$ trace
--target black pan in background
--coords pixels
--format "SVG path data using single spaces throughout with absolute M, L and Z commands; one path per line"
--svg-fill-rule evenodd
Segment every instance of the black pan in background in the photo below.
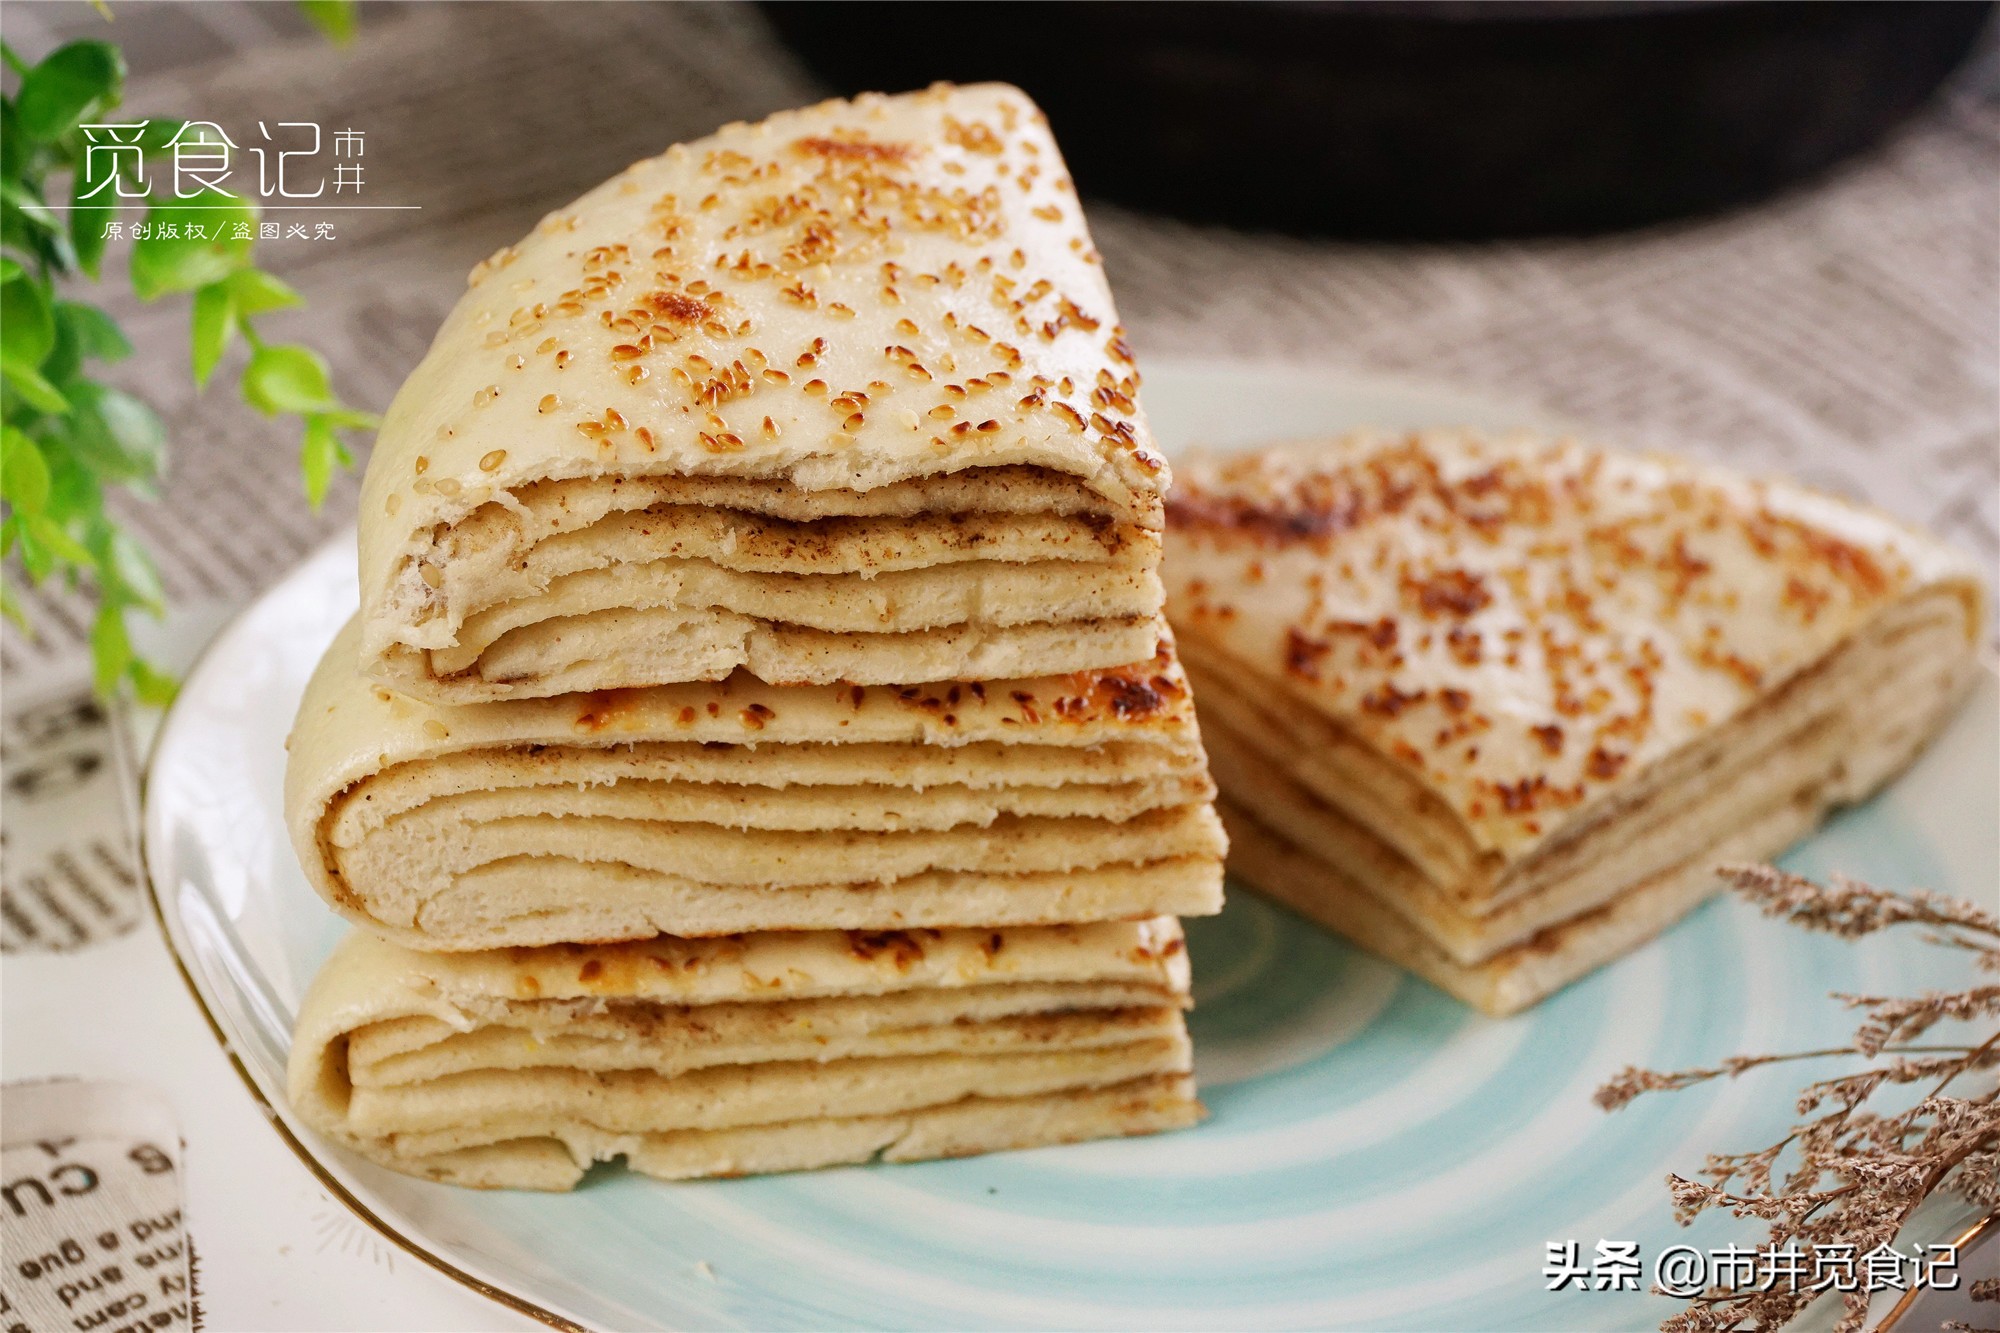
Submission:
M 782 36 L 811 69 L 842 93 L 996 79 L 1019 84 L 1046 109 L 1083 192 L 1183 218 L 1303 232 L 1382 238 L 1469 238 L 1605 231 L 1702 213 L 1756 200 L 1870 146 L 1921 106 L 1973 47 L 1993 5 L 1956 0 L 1807 3 L 1731 0 L 1684 3 L 1332 3 L 1190 0 L 1179 3 L 832 3 L 790 0 L 762 6 Z

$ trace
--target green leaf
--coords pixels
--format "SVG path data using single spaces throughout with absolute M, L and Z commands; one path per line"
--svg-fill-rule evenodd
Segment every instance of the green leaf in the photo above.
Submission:
M 96 690 L 102 695 L 111 695 L 125 676 L 134 656 L 124 622 L 122 609 L 107 603 L 100 606 L 90 634 Z
M 0 256 L 0 285 L 12 282 L 26 275 L 27 271 L 25 267 L 11 257 Z
M 156 669 L 150 664 L 135 656 L 129 663 L 127 673 L 133 684 L 138 701 L 146 706 L 163 709 L 171 704 L 178 691 L 178 683 L 170 676 Z
M 228 284 L 237 312 L 247 318 L 270 311 L 297 307 L 303 304 L 303 298 L 291 287 L 274 276 L 259 269 L 245 267 L 231 275 Z
M 61 392 L 38 372 L 37 368 L 10 360 L 0 361 L 0 378 L 7 390 L 38 411 L 55 415 L 66 415 L 71 411 L 71 405 Z
M 301 456 L 301 467 L 309 505 L 317 512 L 329 488 L 334 469 L 344 452 L 332 425 L 325 416 L 316 414 L 306 419 Z
M 58 301 L 55 308 L 58 320 L 67 327 L 84 357 L 110 363 L 121 361 L 132 354 L 134 348 L 112 318 L 97 307 L 78 302 Z
M 152 118 L 147 120 L 135 141 L 144 155 L 150 157 L 169 150 L 173 141 L 189 123 L 175 118 Z
M 15 104 L 20 130 L 51 144 L 74 129 L 93 107 L 115 105 L 120 95 L 125 74 L 124 60 L 116 47 L 104 42 L 78 40 L 57 49 L 23 76 Z
M 164 613 L 165 591 L 158 570 L 148 553 L 125 532 L 106 521 L 100 521 L 102 532 L 97 554 L 100 580 L 116 585 L 123 600 L 142 606 L 156 616 Z
M 166 445 L 165 428 L 150 408 L 129 393 L 90 381 L 81 381 L 71 387 L 76 406 L 71 420 L 64 424 L 60 438 L 95 472 L 106 480 L 147 484 L 158 476 Z
M 0 434 L 0 495 L 19 513 L 41 513 L 47 504 L 50 486 L 50 476 L 47 463 L 35 441 L 17 427 L 7 427 Z
M 134 243 L 130 269 L 134 291 L 145 301 L 165 294 L 190 291 L 226 278 L 246 264 L 254 241 L 230 238 L 235 223 L 255 221 L 256 210 L 240 197 L 210 189 L 183 201 L 154 197 L 147 213 L 148 237 Z M 201 238 L 187 236 L 186 227 L 199 224 L 206 234 Z M 181 232 L 173 237 L 163 234 L 169 225 Z
M 84 174 L 80 169 L 75 174 L 69 223 L 71 242 L 77 258 L 77 266 L 94 280 L 99 277 L 102 257 L 108 243 L 106 225 L 118 215 L 111 206 L 85 201 L 82 197 L 85 185 Z
M 43 378 L 63 392 L 65 385 L 79 377 L 81 366 L 81 351 L 74 336 L 66 323 L 58 318 L 54 322 L 56 335 L 54 345 L 38 369 Z
M 344 429 L 374 431 L 380 428 L 380 418 L 374 414 L 342 407 L 337 407 L 323 413 L 327 420 L 336 427 Z
M 0 616 L 14 623 L 23 633 L 32 638 L 34 634 L 33 627 L 29 622 L 12 588 L 4 579 L 0 579 Z
M 37 544 L 59 559 L 88 568 L 96 564 L 88 549 L 59 524 L 44 514 L 26 514 L 21 516 L 24 537 L 31 536 Z
M 0 288 L 0 355 L 9 365 L 22 364 L 36 369 L 46 359 L 55 342 L 54 314 L 47 295 L 39 282 L 9 282 Z
M 19 561 L 31 584 L 39 584 L 55 567 L 55 556 L 36 539 L 35 535 L 27 526 L 27 515 L 17 515 L 8 517 L 0 527 L 0 533 L 9 538 Z M 4 549 L 10 542 L 0 539 L 0 549 Z
M 39 267 L 69 273 L 75 266 L 75 256 L 66 229 L 42 197 L 36 185 L 16 174 L 0 175 L 0 241 L 32 258 Z M 8 105 L 0 100 L 0 110 Z
M 191 355 L 193 375 L 197 388 L 204 387 L 227 349 L 236 331 L 237 323 L 232 281 L 209 283 L 195 291 L 191 313 Z M 253 270 L 243 270 L 234 276 L 238 277 Z
M 317 352 L 300 345 L 275 344 L 258 347 L 242 375 L 242 391 L 245 401 L 267 415 L 315 412 L 334 406 L 327 364 Z
M 358 26 L 355 5 L 349 0 L 298 0 L 298 9 L 324 35 L 338 45 L 345 45 L 352 40 Z
M 49 506 L 50 513 L 61 518 L 93 519 L 103 511 L 103 480 L 92 463 L 81 458 L 61 433 L 67 429 L 68 422 L 56 423 L 56 431 L 41 442 L 51 475 Z
M 0 202 L 42 231 L 48 233 L 60 232 L 62 223 L 40 195 L 17 177 L 9 176 L 0 180 Z

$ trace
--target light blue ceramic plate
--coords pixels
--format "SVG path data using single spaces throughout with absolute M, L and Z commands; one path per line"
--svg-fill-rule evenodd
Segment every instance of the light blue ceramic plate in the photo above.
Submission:
M 313 662 L 355 604 L 351 536 L 326 547 L 229 627 L 203 657 L 162 730 L 148 778 L 145 856 L 170 942 L 246 1079 L 324 1182 L 378 1227 L 446 1272 L 552 1324 L 610 1327 L 1641 1329 L 1674 1307 L 1644 1293 L 1547 1293 L 1542 1273 L 1549 1241 L 1635 1240 L 1648 1257 L 1672 1242 L 1752 1241 L 1746 1223 L 1677 1231 L 1661 1183 L 1668 1170 L 1693 1171 L 1707 1152 L 1762 1147 L 1788 1126 L 1796 1070 L 1644 1100 L 1611 1117 L 1590 1105 L 1591 1090 L 1627 1063 L 1666 1068 L 1709 1063 L 1730 1052 L 1813 1048 L 1852 1029 L 1829 990 L 1908 991 L 1958 981 L 1958 962 L 1909 938 L 1839 944 L 1765 922 L 1732 902 L 1712 902 L 1654 944 L 1514 1020 L 1491 1021 L 1236 887 L 1222 917 L 1191 923 L 1197 1068 L 1211 1118 L 1192 1132 L 951 1162 L 845 1169 L 783 1177 L 667 1185 L 601 1168 L 572 1196 L 467 1192 L 398 1177 L 329 1147 L 293 1122 L 281 1091 L 292 1013 L 306 981 L 342 930 L 299 876 L 281 822 L 282 740 Z M 2000 875 L 1994 812 L 2000 801 L 2000 694 L 1991 678 L 1938 744 L 1886 794 L 1836 820 L 1786 859 L 1791 867 L 1993 900 Z M 1529 413 L 1419 387 L 1288 370 L 1166 367 L 1148 377 L 1149 410 L 1170 447 L 1195 438 L 1226 445 L 1325 432 L 1350 424 L 1519 423 Z

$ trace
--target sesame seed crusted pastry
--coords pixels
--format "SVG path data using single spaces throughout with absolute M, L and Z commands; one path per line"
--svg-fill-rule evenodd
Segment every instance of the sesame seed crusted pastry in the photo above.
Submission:
M 1089 926 L 963 931 L 789 933 L 443 955 L 416 953 L 356 931 L 340 943 L 304 998 L 289 1063 L 289 1099 L 309 1125 L 394 1170 L 464 1186 L 568 1190 L 594 1161 L 623 1157 L 634 1171 L 670 1179 L 798 1169 L 872 1160 L 907 1161 L 1175 1128 L 1198 1120 L 1183 1016 L 1189 983 L 1178 923 L 1165 919 Z
M 1219 909 L 1224 845 L 1186 683 L 1167 639 L 1143 663 L 1053 678 L 916 687 L 770 686 L 742 672 L 722 681 L 474 705 L 430 705 L 363 678 L 355 668 L 357 627 L 351 623 L 329 649 L 306 692 L 291 740 L 285 799 L 295 847 L 312 885 L 341 912 L 379 934 L 415 948 L 447 950 L 774 930 L 1021 925 L 1212 913 Z
M 1491 1013 L 1514 1012 L 1651 937 L 1713 891 L 1717 862 L 1775 855 L 1838 805 L 1864 798 L 1920 750 L 1975 674 L 1987 595 L 1970 565 L 1928 538 L 1880 515 L 1801 488 L 1673 459 L 1620 455 L 1569 441 L 1438 432 L 1409 437 L 1367 436 L 1185 463 L 1169 511 L 1168 605 L 1202 709 L 1238 873 L 1263 890 Z
M 389 684 L 446 703 L 720 679 L 741 667 L 770 682 L 872 684 L 1025 677 L 1112 666 L 1149 656 L 1160 632 L 1159 533 L 1167 474 L 1136 401 L 1139 382 L 1070 181 L 1041 114 L 1018 90 L 990 85 L 824 104 L 724 130 L 632 166 L 485 262 L 388 412 L 364 481 L 361 533 L 363 667 Z

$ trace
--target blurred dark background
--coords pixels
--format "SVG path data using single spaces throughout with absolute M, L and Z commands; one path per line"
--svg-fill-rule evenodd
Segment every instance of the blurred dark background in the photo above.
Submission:
M 1037 7 L 983 0 L 926 6 L 917 22 L 904 4 L 780 0 L 763 5 L 778 32 L 812 71 L 841 92 L 921 86 L 932 80 L 1015 82 L 1044 106 L 1083 191 L 1180 217 L 1309 233 L 1394 239 L 1455 239 L 1591 232 L 1653 223 L 1755 201 L 1872 145 L 1923 105 L 1972 50 L 1992 6 L 1953 0 L 1791 3 L 1774 0 L 1371 2 L 1367 0 L 1196 0 L 1167 4 L 1093 0 Z

